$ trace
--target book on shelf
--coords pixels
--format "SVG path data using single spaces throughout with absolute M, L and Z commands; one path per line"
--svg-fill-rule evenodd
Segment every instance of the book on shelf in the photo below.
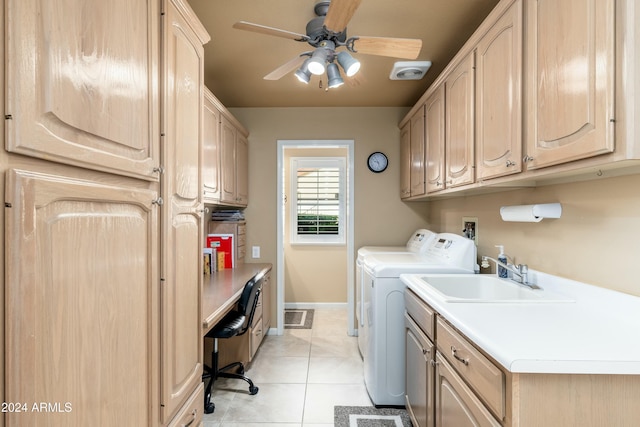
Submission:
M 234 234 L 208 234 L 206 241 L 207 247 L 217 250 L 216 260 L 217 262 L 217 271 L 221 270 L 234 268 L 235 261 L 234 258 L 235 247 L 234 242 Z
M 216 251 L 212 248 L 203 248 L 203 275 L 210 275 L 216 271 L 215 266 L 216 261 L 215 254 Z

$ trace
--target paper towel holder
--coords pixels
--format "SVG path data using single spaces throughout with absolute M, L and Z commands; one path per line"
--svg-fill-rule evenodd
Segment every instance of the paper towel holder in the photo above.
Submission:
M 562 208 L 560 203 L 551 203 L 547 204 L 536 204 L 528 205 L 504 206 L 500 208 L 500 213 L 503 221 L 528 222 L 539 222 L 546 218 L 560 218 L 562 213 Z

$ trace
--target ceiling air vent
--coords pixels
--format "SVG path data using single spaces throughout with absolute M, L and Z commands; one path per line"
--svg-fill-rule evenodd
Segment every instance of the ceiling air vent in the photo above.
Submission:
M 422 79 L 432 64 L 430 61 L 402 61 L 395 63 L 389 77 L 392 80 L 418 80 Z

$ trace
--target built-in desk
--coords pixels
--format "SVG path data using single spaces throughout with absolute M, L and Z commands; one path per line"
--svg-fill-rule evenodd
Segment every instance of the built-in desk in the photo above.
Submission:
M 240 297 L 244 286 L 249 279 L 264 270 L 265 274 L 272 269 L 272 264 L 268 263 L 244 263 L 235 268 L 222 270 L 204 278 L 203 283 L 202 298 L 203 336 L 232 309 Z
M 219 351 L 219 358 L 220 366 L 239 361 L 245 364 L 250 362 L 268 329 L 270 322 L 270 296 L 269 275 L 272 267 L 271 263 L 244 263 L 233 269 L 222 270 L 204 278 L 202 293 L 202 314 L 203 318 L 202 329 L 203 336 L 207 334 L 226 314 L 232 310 L 238 301 L 245 285 L 251 278 L 260 273 L 266 274 L 263 282 L 263 288 L 252 324 L 247 334 L 223 340 L 220 344 Z M 209 356 L 213 350 L 211 340 L 205 340 L 204 346 L 205 364 L 210 362 Z

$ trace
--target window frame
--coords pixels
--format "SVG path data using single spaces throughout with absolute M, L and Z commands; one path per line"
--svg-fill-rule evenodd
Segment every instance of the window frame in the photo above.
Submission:
M 290 188 L 291 200 L 289 212 L 290 226 L 289 242 L 293 245 L 328 245 L 341 246 L 346 244 L 347 198 L 347 163 L 345 157 L 337 156 L 329 157 L 290 157 Z M 313 169 L 328 168 L 338 168 L 339 183 L 338 202 L 338 234 L 298 234 L 298 168 L 309 168 Z

